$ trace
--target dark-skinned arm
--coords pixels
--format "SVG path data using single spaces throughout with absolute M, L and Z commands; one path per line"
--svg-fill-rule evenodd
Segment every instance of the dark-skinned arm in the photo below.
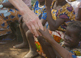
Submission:
M 57 18 L 55 21 L 52 17 L 51 10 L 49 7 L 46 8 L 47 12 L 47 20 L 49 24 L 49 27 L 51 31 L 55 31 L 64 21 L 64 19 Z
M 47 22 L 48 20 L 50 30 L 53 31 L 57 29 L 64 21 L 64 19 L 57 18 L 55 21 L 52 17 L 51 10 L 51 8 L 50 7 L 52 3 L 52 0 L 46 0 L 46 5 L 47 17 Z
M 67 50 L 59 45 L 55 40 L 50 40 L 52 41 L 49 41 L 51 45 L 58 53 L 59 54 L 64 58 L 72 58 L 72 53 L 71 53 Z M 51 38 L 53 39 L 52 36 Z M 50 39 L 50 38 L 49 37 L 49 39 Z
M 59 46 L 61 45 L 57 43 L 54 39 L 49 33 L 48 30 L 45 29 L 44 31 L 40 30 L 38 31 L 41 33 L 45 40 L 47 40 L 47 43 L 48 41 L 53 48 L 55 49 L 53 50 L 56 50 L 59 55 L 64 58 L 73 58 L 72 55 L 72 53 L 71 53 L 67 50 L 61 46 Z
M 77 18 L 76 20 L 81 21 L 81 8 L 79 8 Z

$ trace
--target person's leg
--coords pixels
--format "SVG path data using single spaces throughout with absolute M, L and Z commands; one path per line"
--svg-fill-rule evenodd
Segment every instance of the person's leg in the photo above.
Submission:
M 34 40 L 33 34 L 29 31 L 28 32 L 27 30 L 26 35 L 29 45 L 29 51 L 25 56 L 24 58 L 31 58 L 37 56 L 38 54 L 36 50 L 37 50 Z
M 19 24 L 19 28 L 20 28 L 21 34 L 23 39 L 23 43 L 13 46 L 13 48 L 24 48 L 24 47 L 27 47 L 28 43 L 27 39 L 26 39 L 25 31 L 27 31 L 28 29 L 24 22 L 22 22 L 22 20 L 23 18 L 20 18 L 20 21 L 19 22 L 20 24 Z M 24 30 L 26 30 L 24 31 Z

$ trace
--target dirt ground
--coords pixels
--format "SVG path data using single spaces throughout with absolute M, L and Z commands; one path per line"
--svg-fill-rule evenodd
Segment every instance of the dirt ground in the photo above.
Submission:
M 12 47 L 15 45 L 21 43 L 16 40 L 15 40 L 11 42 L 6 43 L 8 44 L 0 45 L 0 58 L 23 58 L 28 52 L 28 48 L 20 49 L 13 49 Z M 35 57 L 33 58 L 43 58 L 39 56 Z

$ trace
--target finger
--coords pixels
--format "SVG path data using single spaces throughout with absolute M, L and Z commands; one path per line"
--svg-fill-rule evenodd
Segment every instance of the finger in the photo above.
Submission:
M 34 25 L 36 29 L 37 30 L 39 30 L 39 27 L 37 23 L 35 21 Z M 41 34 L 37 31 L 37 34 L 41 36 Z
M 32 33 L 33 35 L 34 33 L 30 24 L 28 23 L 26 24 L 29 29 Z
M 32 30 L 36 37 L 37 36 L 38 36 L 37 30 L 36 29 L 34 25 L 32 23 L 31 26 Z
M 40 29 L 43 30 L 44 30 L 43 27 L 43 26 L 40 20 L 37 21 L 37 22 Z

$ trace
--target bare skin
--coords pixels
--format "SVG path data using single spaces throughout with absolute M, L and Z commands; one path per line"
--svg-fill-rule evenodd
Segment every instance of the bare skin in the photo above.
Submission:
M 19 44 L 19 45 L 14 46 L 15 48 L 18 48 L 19 47 L 19 48 L 22 48 L 24 46 L 24 43 L 28 40 L 26 40 L 26 35 L 25 34 L 28 31 L 28 27 L 26 26 L 25 22 L 23 22 L 23 18 L 21 18 L 19 20 L 21 32 L 23 32 L 22 35 L 23 36 L 23 42 L 24 42 L 23 44 Z M 45 4 L 45 0 L 38 0 L 40 5 L 44 5 Z M 42 25 L 44 26 L 47 20 L 41 19 Z M 24 31 L 24 30 L 26 30 Z M 25 44 L 25 45 L 27 45 Z M 23 45 L 23 46 L 22 45 Z M 17 46 L 17 47 L 16 47 Z
M 22 16 L 19 20 L 19 27 L 22 35 L 23 41 L 23 43 L 13 46 L 13 48 L 23 48 L 27 46 L 28 44 L 28 42 L 25 35 L 25 31 L 28 31 L 30 29 L 24 27 L 28 27 L 24 24 L 26 23 L 23 23 L 22 18 L 23 20 Z M 23 29 L 24 29 L 24 30 L 23 31 Z
M 55 20 L 53 20 L 50 7 L 52 2 L 52 0 L 48 1 L 50 0 L 46 0 L 46 5 L 47 9 L 46 7 L 47 11 L 47 22 L 48 20 L 50 30 L 54 31 L 55 30 L 63 23 L 68 20 L 71 20 L 69 19 L 64 19 L 58 18 Z M 65 0 L 56 0 L 56 3 L 55 1 L 56 4 L 55 3 L 54 8 L 53 9 L 57 10 L 67 3 Z M 80 14 L 81 14 L 79 10 L 78 14 L 79 14 L 77 19 L 75 19 L 81 21 L 81 19 L 79 18 L 81 18 Z
M 29 30 L 26 25 L 22 20 L 22 18 L 20 18 L 20 22 L 19 20 L 20 24 L 19 27 L 20 25 L 20 29 L 23 39 L 23 43 L 13 46 L 13 48 L 22 48 L 27 47 L 28 44 L 29 46 L 29 53 L 28 51 L 27 55 L 26 55 L 22 58 L 31 58 L 38 55 L 39 54 L 35 51 L 37 50 L 32 47 L 33 45 L 34 47 L 36 46 L 31 44 L 34 44 L 34 40 L 30 39 L 33 38 L 33 34 L 31 33 L 29 33 L 31 32 L 27 30 Z M 30 34 L 31 34 L 31 35 L 30 36 Z M 29 38 L 29 39 L 28 40 L 28 38 Z
M 52 0 L 48 1 L 50 0 L 46 0 L 47 12 L 47 16 L 48 18 L 47 19 L 49 24 L 50 30 L 54 31 L 55 30 L 63 23 L 65 23 L 63 22 L 68 20 L 70 19 L 62 19 L 58 18 L 55 22 L 55 20 L 53 20 L 51 13 L 51 9 L 50 8 Z M 55 4 L 54 9 L 56 9 L 56 10 L 60 8 L 58 7 L 61 7 L 67 3 L 65 0 L 57 0 L 56 2 L 56 6 Z M 42 41 L 44 40 L 42 40 L 40 41 L 39 39 L 39 41 L 41 44 L 43 48 L 47 48 L 45 47 L 44 46 L 44 45 Z M 45 52 L 48 53 L 48 52 L 49 51 Z M 49 56 L 48 56 L 46 57 L 51 57 Z M 41 39 L 43 39 L 42 37 Z M 59 2 L 60 2 L 60 3 L 59 4 Z M 44 51 L 45 51 L 46 50 L 44 50 Z
M 39 35 L 36 29 L 37 29 L 41 28 L 43 31 L 43 27 L 39 19 L 36 15 L 35 13 L 34 15 L 34 12 L 30 10 L 28 6 L 21 0 L 9 0 L 9 2 L 17 8 L 20 12 L 23 17 L 23 19 L 26 24 L 31 31 L 31 32 L 37 36 L 39 36 Z M 24 7 L 23 8 L 23 6 L 24 6 Z
M 71 26 L 69 28 L 68 26 L 65 33 L 65 37 L 63 38 L 65 38 L 64 43 L 65 46 L 71 48 L 69 49 L 77 48 L 75 47 L 79 48 L 78 47 L 77 47 L 81 39 L 80 28 L 81 27 L 76 28 Z M 64 48 L 59 45 L 53 38 L 49 33 L 48 30 L 45 29 L 44 31 L 40 30 L 38 31 L 41 33 L 45 40 L 47 40 L 48 43 L 52 45 L 51 46 L 55 49 L 53 50 L 57 50 L 56 51 L 61 57 L 66 58 L 74 58 L 72 56 L 73 54 L 68 51 Z M 81 25 L 81 22 L 79 22 L 80 23 Z M 74 21 L 73 23 L 75 23 Z M 80 48 L 81 48 L 80 46 L 79 49 Z M 80 25 L 79 24 L 79 26 L 80 26 Z M 75 30 L 76 30 L 76 31 L 75 32 Z M 80 35 L 77 35 L 78 34 Z M 77 40 L 77 38 L 78 38 L 78 39 Z M 60 49 L 59 50 L 59 48 L 60 48 Z
M 52 58 L 56 57 L 51 54 L 50 53 L 53 53 L 54 54 L 54 53 L 51 47 L 47 49 L 45 46 L 48 46 L 48 44 L 46 44 L 46 43 L 42 42 L 43 40 L 39 40 L 40 43 L 41 43 L 42 46 L 43 46 L 44 51 L 46 55 L 49 58 L 51 57 Z M 50 49 L 52 52 L 49 52 Z M 32 46 L 34 46 L 33 44 Z M 41 37 L 40 37 L 41 38 Z M 33 39 L 33 38 L 32 39 Z M 33 41 L 33 40 L 32 40 Z M 51 48 L 51 49 L 50 48 Z M 49 53 L 48 53 L 49 52 Z M 28 56 L 28 55 L 27 56 Z
M 33 36 L 32 33 L 29 33 L 28 29 L 26 25 L 25 22 L 22 22 L 20 21 L 20 28 L 22 33 L 22 36 L 23 36 L 23 43 L 20 44 L 19 45 L 13 46 L 14 48 L 22 48 L 25 47 L 27 45 L 27 40 L 29 44 L 29 48 L 30 48 L 29 53 L 24 57 L 27 58 L 27 57 L 33 57 L 39 54 L 36 52 L 37 49 L 36 48 L 35 44 L 34 44 L 34 39 L 30 39 L 30 38 L 33 38 Z M 43 19 L 41 19 L 42 24 L 45 25 L 46 22 L 46 20 Z M 41 3 L 39 4 L 44 5 L 45 1 L 44 0 L 39 0 Z M 32 46 L 34 46 L 34 49 L 33 48 Z M 22 20 L 21 18 L 20 20 Z M 34 45 L 32 45 L 32 44 L 34 44 Z M 29 56 L 30 54 L 31 56 Z M 29 36 L 31 36 L 29 37 Z M 43 2 L 42 1 L 43 1 Z M 22 31 L 23 31 L 23 32 Z M 28 33 L 28 34 L 27 34 Z M 31 34 L 31 35 L 30 35 Z M 33 42 L 33 43 L 32 42 Z M 32 43 L 32 44 L 31 44 Z M 34 50 L 35 49 L 35 50 Z M 33 54 L 34 53 L 34 54 Z

